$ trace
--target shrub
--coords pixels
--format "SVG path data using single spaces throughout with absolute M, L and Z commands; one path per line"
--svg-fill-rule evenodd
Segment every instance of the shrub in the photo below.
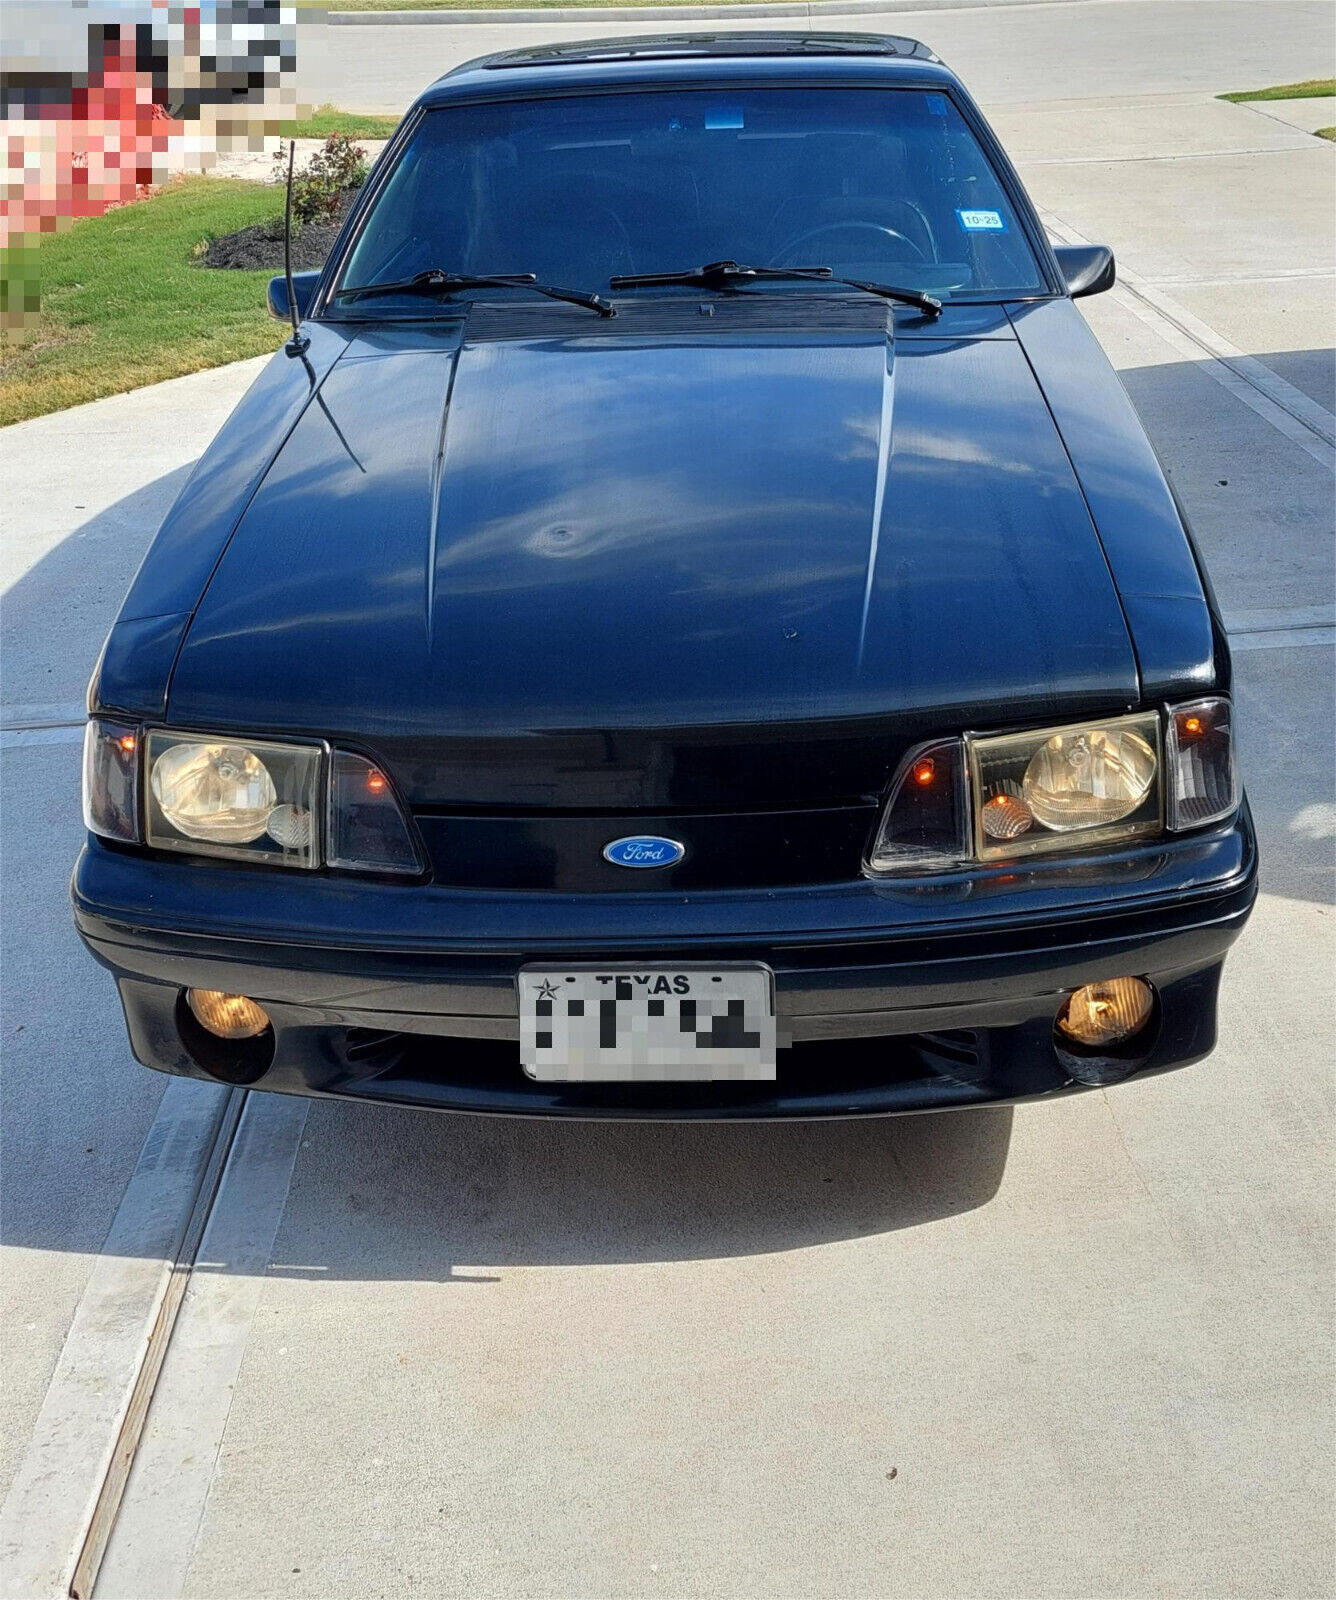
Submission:
M 331 222 L 337 219 L 343 195 L 364 183 L 368 170 L 364 149 L 344 134 L 332 133 L 302 171 L 294 174 L 292 207 L 294 218 L 298 223 Z M 279 150 L 275 157 L 277 171 L 281 182 L 286 180 L 287 150 Z

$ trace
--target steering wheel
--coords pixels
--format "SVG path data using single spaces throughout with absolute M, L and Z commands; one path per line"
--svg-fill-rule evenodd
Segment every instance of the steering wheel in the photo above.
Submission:
M 833 233 L 870 232 L 882 237 L 899 241 L 911 251 L 917 260 L 927 262 L 930 258 L 923 248 L 901 231 L 884 225 L 861 221 L 842 221 L 825 224 L 808 230 L 786 242 L 773 258 L 771 264 L 777 266 L 789 265 L 793 256 L 803 247 L 820 238 Z

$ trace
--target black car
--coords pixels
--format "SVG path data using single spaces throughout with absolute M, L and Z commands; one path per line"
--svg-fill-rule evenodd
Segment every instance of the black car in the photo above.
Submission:
M 1229 657 L 1221 622 L 1181 512 L 1132 408 L 1073 301 L 1114 281 L 1106 248 L 1052 249 L 1011 166 L 957 78 L 919 43 L 893 37 L 746 33 L 598 42 L 490 56 L 449 73 L 418 100 L 377 165 L 323 271 L 293 281 L 295 331 L 227 423 L 168 514 L 107 642 L 90 691 L 83 849 L 72 886 L 79 932 L 117 981 L 136 1057 L 153 1068 L 229 1083 L 463 1110 L 600 1116 L 824 1116 L 956 1106 L 1050 1094 L 1189 1063 L 1213 1048 L 1221 964 L 1256 895 L 1256 841 L 1234 772 Z

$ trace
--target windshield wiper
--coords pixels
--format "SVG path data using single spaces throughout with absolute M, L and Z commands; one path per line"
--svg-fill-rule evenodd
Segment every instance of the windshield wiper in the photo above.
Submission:
M 750 282 L 780 280 L 816 280 L 849 287 L 913 306 L 935 317 L 941 313 L 942 301 L 921 291 L 838 276 L 828 267 L 756 267 L 725 260 L 694 268 L 677 271 L 613 276 L 609 281 L 612 289 L 675 285 L 690 285 L 719 290 Z
M 331 296 L 332 300 L 379 297 L 395 294 L 416 294 L 432 296 L 445 296 L 459 290 L 492 287 L 521 288 L 557 300 L 587 307 L 603 317 L 616 316 L 615 308 L 598 294 L 537 283 L 533 274 L 483 275 L 451 273 L 438 269 L 427 269 L 408 279 L 339 289 Z

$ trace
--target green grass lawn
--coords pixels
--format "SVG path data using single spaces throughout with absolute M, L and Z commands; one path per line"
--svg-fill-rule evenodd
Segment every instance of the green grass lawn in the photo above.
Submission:
M 400 119 L 393 116 L 381 116 L 344 111 L 331 105 L 321 105 L 307 119 L 282 121 L 279 131 L 282 138 L 325 138 L 334 133 L 343 134 L 355 139 L 388 139 L 396 129 Z
M 276 215 L 282 206 L 281 190 L 252 182 L 194 177 L 175 182 L 153 197 L 74 224 L 64 232 L 44 237 L 38 249 L 12 249 L 0 257 L 0 275 L 10 308 L 0 353 L 0 425 L 275 349 L 284 335 L 265 309 L 266 272 L 207 269 L 193 264 L 193 253 L 210 236 L 223 235 Z M 16 329 L 13 309 L 26 290 L 31 300 L 34 276 L 40 289 L 40 313 Z
M 1315 136 L 1331 141 L 1336 141 L 1336 126 L 1315 130 Z
M 1313 79 L 1255 90 L 1228 93 L 1217 96 L 1223 100 L 1234 103 L 1254 101 L 1265 101 L 1336 96 L 1336 78 Z

